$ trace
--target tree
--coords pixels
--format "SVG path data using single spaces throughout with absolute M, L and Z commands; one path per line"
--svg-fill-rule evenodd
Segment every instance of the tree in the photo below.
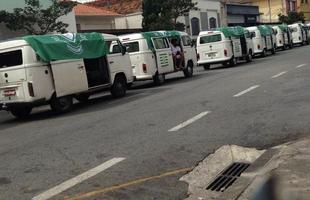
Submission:
M 177 21 L 177 19 L 181 16 L 187 15 L 190 11 L 196 9 L 196 3 L 193 3 L 192 0 L 143 0 L 142 8 L 143 10 L 143 28 L 145 31 L 158 30 L 184 30 L 184 24 Z
M 284 15 L 280 14 L 278 15 L 279 19 L 280 22 L 288 24 L 292 24 L 297 22 L 301 22 L 304 23 L 305 21 L 304 13 L 302 12 L 289 12 L 288 15 Z
M 43 8 L 39 0 L 25 0 L 25 8 L 16 8 L 11 12 L 3 11 L 5 10 L 0 11 L 0 22 L 4 23 L 8 29 L 15 31 L 22 30 L 26 30 L 27 34 L 40 35 L 55 32 L 65 33 L 68 26 L 69 25 L 58 20 L 59 17 L 66 15 L 71 12 L 76 3 L 71 1 L 66 1 L 50 0 L 51 4 L 48 8 Z

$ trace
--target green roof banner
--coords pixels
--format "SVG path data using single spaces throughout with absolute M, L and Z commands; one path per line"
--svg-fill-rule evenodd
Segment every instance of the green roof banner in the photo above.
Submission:
M 282 24 L 280 25 L 277 26 L 284 32 L 287 32 L 287 28 L 288 28 L 287 24 Z
M 104 56 L 108 54 L 108 47 L 101 33 L 68 33 L 67 34 L 49 35 L 40 35 L 26 36 L 22 38 L 30 45 L 43 61 L 47 62 L 60 60 L 81 59 L 85 58 L 86 59 L 98 58 Z
M 266 25 L 259 25 L 258 28 L 262 36 L 269 36 L 273 34 L 271 33 L 273 33 L 271 29 L 272 29 L 272 28 Z
M 226 36 L 224 37 L 239 37 L 245 34 L 246 33 L 243 27 L 239 26 L 234 26 L 236 27 L 222 27 L 215 29 L 218 31 L 224 32 L 222 33 Z

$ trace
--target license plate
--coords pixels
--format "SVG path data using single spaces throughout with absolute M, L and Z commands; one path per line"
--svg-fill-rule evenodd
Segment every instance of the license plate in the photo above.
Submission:
M 14 90 L 6 90 L 3 92 L 3 96 L 7 97 L 12 96 L 16 96 L 16 91 Z
M 216 53 L 208 53 L 208 57 L 215 57 L 216 55 Z

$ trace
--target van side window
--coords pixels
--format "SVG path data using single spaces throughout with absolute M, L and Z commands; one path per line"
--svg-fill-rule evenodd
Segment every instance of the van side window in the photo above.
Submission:
M 191 46 L 192 44 L 191 38 L 188 36 L 182 36 L 182 41 L 184 46 Z
M 23 64 L 22 51 L 23 50 L 15 50 L 17 51 L 12 51 L 8 52 L 0 53 L 0 69 L 3 68 L 9 67 L 22 65 Z
M 200 39 L 200 44 L 205 44 L 209 43 L 218 42 L 222 40 L 222 38 L 221 34 L 218 34 L 214 35 L 202 36 Z
M 139 42 L 130 42 L 122 44 L 126 47 L 128 53 L 130 53 L 139 52 L 140 48 L 139 50 Z
M 120 53 L 122 52 L 122 48 L 120 42 L 118 41 L 108 41 L 107 43 L 109 48 L 109 52 L 110 50 L 109 54 L 115 54 Z
M 153 38 L 154 45 L 156 49 L 164 49 L 169 48 L 169 45 L 166 39 L 164 38 Z

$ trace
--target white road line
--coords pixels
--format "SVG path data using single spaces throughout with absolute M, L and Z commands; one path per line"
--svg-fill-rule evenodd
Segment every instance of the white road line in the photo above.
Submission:
M 169 130 L 169 132 L 174 132 L 178 131 L 183 128 L 189 125 L 202 118 L 208 114 L 212 112 L 208 111 L 205 111 L 207 112 L 203 112 L 188 120 Z
M 308 64 L 303 64 L 299 65 L 295 67 L 296 69 L 306 66 Z
M 124 158 L 114 158 L 90 170 L 85 172 L 82 174 L 64 182 L 40 194 L 32 198 L 32 200 L 46 200 L 51 198 L 80 183 L 98 174 L 124 160 L 126 159 Z
M 259 85 L 255 85 L 251 87 L 233 96 L 235 97 L 239 97 L 247 93 L 248 93 L 253 90 L 261 86 Z
M 284 72 L 281 72 L 271 77 L 271 79 L 274 79 L 279 77 L 287 73 L 287 71 L 282 71 Z

